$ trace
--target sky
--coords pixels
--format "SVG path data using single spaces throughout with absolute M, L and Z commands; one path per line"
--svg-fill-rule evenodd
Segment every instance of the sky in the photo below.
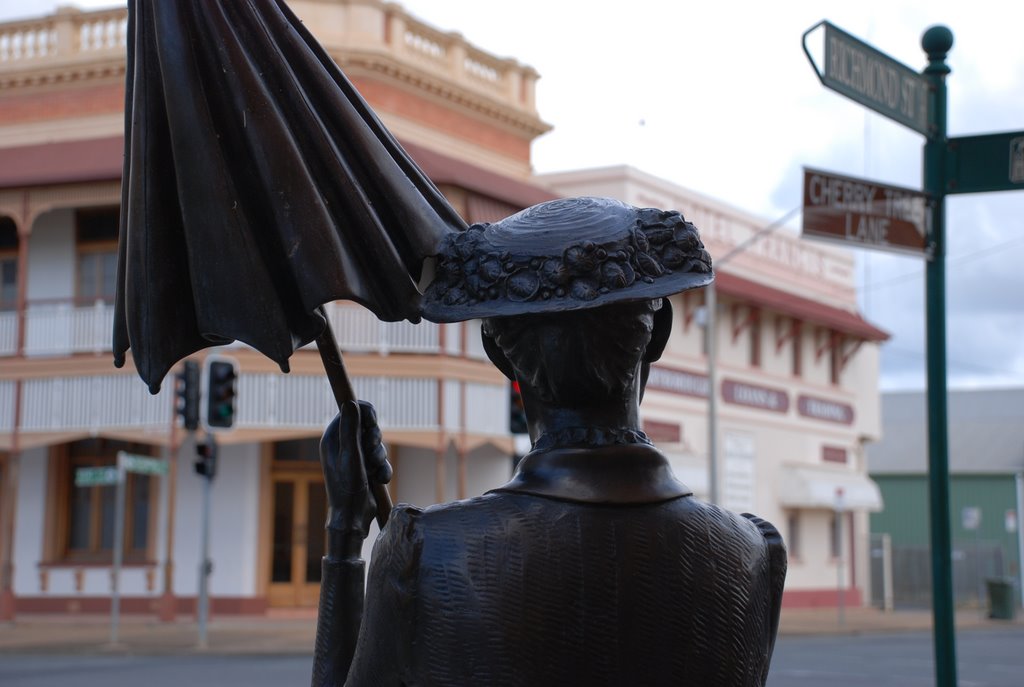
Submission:
M 927 64 L 919 39 L 927 27 L 941 22 L 951 28 L 956 39 L 949 56 L 949 136 L 1024 129 L 1024 4 L 979 0 L 803 2 L 696 2 L 684 0 L 632 0 L 627 3 L 597 3 L 578 0 L 401 0 L 408 12 L 443 30 L 457 31 L 482 49 L 532 66 L 541 74 L 536 96 L 541 117 L 555 128 L 534 143 L 533 165 L 539 173 L 626 163 L 763 217 L 766 225 L 800 205 L 803 166 L 920 189 L 923 137 L 821 86 L 802 49 L 802 34 L 823 18 L 919 72 Z M 951 389 L 1024 385 L 1024 249 L 1024 191 L 952 196 L 947 201 L 947 306 L 949 381 Z M 858 249 L 857 254 L 860 302 L 863 315 L 893 336 L 882 348 L 882 389 L 924 389 L 924 259 Z M 0 20 L 50 13 L 58 3 L 51 0 L 1 0 Z M 117 2 L 84 0 L 80 7 L 108 7 Z M 788 227 L 798 232 L 799 216 Z

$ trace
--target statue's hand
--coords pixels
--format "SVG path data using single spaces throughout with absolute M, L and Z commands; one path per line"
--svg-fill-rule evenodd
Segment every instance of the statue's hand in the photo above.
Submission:
M 320 447 L 320 454 L 328 500 L 327 526 L 329 542 L 329 554 L 336 556 L 358 556 L 376 511 L 376 503 L 367 479 L 386 485 L 391 479 L 392 473 L 373 406 L 366 401 L 343 403 L 340 415 L 335 417 L 324 432 Z

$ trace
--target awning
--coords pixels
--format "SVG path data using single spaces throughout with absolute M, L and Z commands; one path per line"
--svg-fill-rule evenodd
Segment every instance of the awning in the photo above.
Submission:
M 831 306 L 814 299 L 785 291 L 728 272 L 720 271 L 716 273 L 716 286 L 720 294 L 726 295 L 752 303 L 810 323 L 827 326 L 839 332 L 870 341 L 882 342 L 889 339 L 890 335 L 862 318 L 858 313 Z
M 840 497 L 843 510 L 864 510 L 876 513 L 884 508 L 878 485 L 866 475 L 846 470 L 815 466 L 783 466 L 779 474 L 779 503 L 785 507 L 801 508 L 836 509 Z

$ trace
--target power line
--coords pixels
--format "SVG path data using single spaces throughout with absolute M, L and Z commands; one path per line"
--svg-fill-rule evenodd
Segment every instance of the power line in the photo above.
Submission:
M 973 368 L 980 371 L 1016 375 L 1024 375 L 1024 370 L 998 368 L 961 361 L 951 358 L 947 356 L 947 365 L 962 368 Z M 898 348 L 889 345 L 884 345 L 881 349 L 886 353 L 893 353 L 905 357 L 911 357 L 920 360 L 926 359 L 924 352 Z
M 784 225 L 787 221 L 802 210 L 802 205 L 794 208 L 789 211 L 784 215 L 770 224 L 759 229 L 752 235 L 742 242 L 733 247 L 728 253 L 714 262 L 715 266 L 720 266 L 738 254 L 744 251 L 752 245 L 773 231 Z
M 1024 237 L 1019 237 L 969 253 L 958 256 L 947 258 L 948 261 L 954 261 L 960 264 L 985 257 L 991 254 L 1019 244 L 1024 245 Z M 873 290 L 894 284 L 922 277 L 924 273 L 921 269 L 916 271 L 881 280 L 871 284 L 867 284 L 862 288 L 866 291 Z

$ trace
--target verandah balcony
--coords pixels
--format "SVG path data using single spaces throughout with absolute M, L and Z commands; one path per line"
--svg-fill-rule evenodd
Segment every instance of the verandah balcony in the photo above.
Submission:
M 406 322 L 382 323 L 366 309 L 351 303 L 327 303 L 325 309 L 341 350 L 350 353 L 373 353 L 384 355 L 391 353 L 437 354 L 459 355 L 480 359 L 485 357 L 479 342 L 479 324 L 474 322 L 439 325 L 425 321 L 415 325 Z M 113 325 L 113 305 L 101 300 L 92 304 L 80 305 L 70 300 L 29 302 L 24 313 L 25 338 L 23 354 L 27 357 L 62 356 L 83 353 L 103 354 L 110 351 Z M 17 311 L 0 312 L 0 356 L 17 356 L 19 317 Z

